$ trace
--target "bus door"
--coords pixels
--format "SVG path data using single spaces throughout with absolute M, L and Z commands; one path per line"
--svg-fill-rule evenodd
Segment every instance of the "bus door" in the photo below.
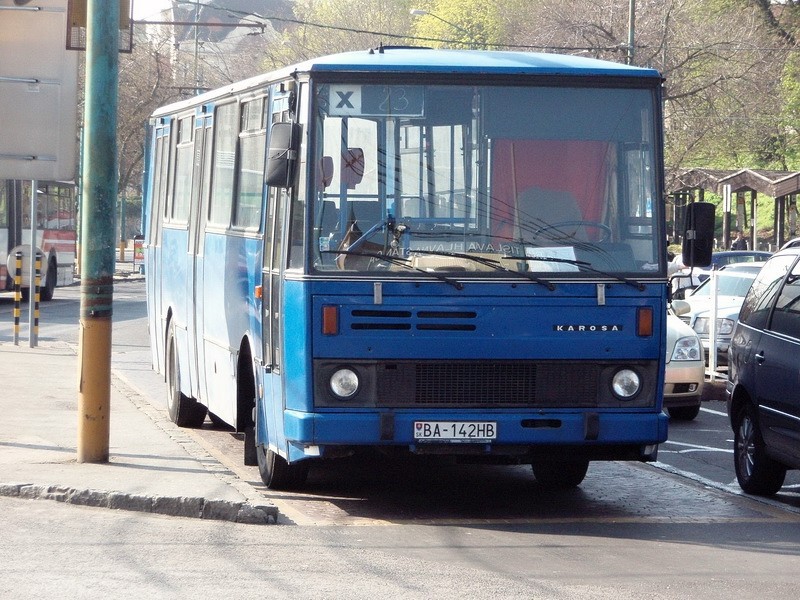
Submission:
M 205 364 L 203 315 L 204 309 L 203 281 L 204 277 L 204 243 L 210 185 L 212 139 L 212 118 L 210 105 L 205 105 L 198 110 L 195 116 L 193 176 L 191 197 L 200 201 L 192 203 L 189 228 L 188 252 L 191 258 L 191 267 L 188 273 L 188 294 L 193 301 L 194 309 L 190 311 L 188 340 L 194 340 L 190 347 L 190 355 L 192 375 L 191 380 L 197 382 L 196 398 L 208 402 L 206 378 L 202 371 Z
M 283 325 L 283 291 L 282 280 L 285 251 L 285 237 L 287 209 L 289 201 L 289 190 L 273 186 L 268 189 L 264 244 L 262 281 L 264 289 L 262 304 L 262 326 L 263 360 L 265 370 L 264 385 L 265 411 L 268 424 L 283 423 L 282 385 L 281 380 Z M 289 110 L 290 94 L 286 92 L 278 92 L 275 86 L 271 96 L 270 123 L 290 122 Z M 279 435 L 274 426 L 267 428 L 271 444 L 277 444 L 278 437 L 282 437 L 282 430 Z
M 0 277 L 0 291 L 4 291 L 8 280 L 9 290 L 11 284 L 10 277 L 6 280 L 6 266 L 8 253 L 16 244 L 14 243 L 17 235 L 17 229 L 16 224 L 19 219 L 15 216 L 19 214 L 16 208 L 17 200 L 16 188 L 19 182 L 12 180 L 0 180 Z
M 161 245 L 163 221 L 166 201 L 170 184 L 169 172 L 171 141 L 171 118 L 165 116 L 152 125 L 154 129 L 153 142 L 153 155 L 152 184 L 149 188 L 150 198 L 148 203 L 149 221 L 147 225 L 145 269 L 146 274 L 148 307 L 148 325 L 152 342 L 153 363 L 158 373 L 165 373 L 165 335 L 166 318 L 162 304 L 162 249 Z

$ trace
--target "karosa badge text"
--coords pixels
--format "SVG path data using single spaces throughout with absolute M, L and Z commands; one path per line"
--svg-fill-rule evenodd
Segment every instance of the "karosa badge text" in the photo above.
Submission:
M 621 324 L 553 324 L 553 330 L 557 332 L 615 332 L 622 331 L 623 327 Z

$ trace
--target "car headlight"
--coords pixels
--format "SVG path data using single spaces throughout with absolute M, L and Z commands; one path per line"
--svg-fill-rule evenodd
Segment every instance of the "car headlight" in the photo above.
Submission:
M 641 380 L 638 374 L 633 369 L 621 369 L 614 374 L 612 381 L 612 389 L 615 395 L 624 400 L 631 399 L 637 395 L 641 389 Z
M 671 359 L 673 361 L 697 361 L 701 360 L 701 352 L 699 340 L 695 337 L 682 337 L 676 342 Z
M 695 321 L 693 327 L 694 331 L 700 334 L 707 334 L 709 326 L 709 319 L 706 317 L 698 317 Z
M 355 395 L 359 387 L 359 379 L 357 374 L 352 370 L 348 368 L 341 368 L 332 373 L 329 384 L 331 392 L 337 397 L 341 399 L 347 399 Z
M 735 325 L 735 321 L 728 319 L 717 319 L 717 330 L 718 334 L 725 335 L 731 335 L 733 331 Z
M 716 323 L 717 327 L 717 333 L 720 335 L 731 335 L 735 326 L 735 321 L 730 319 L 722 318 L 718 318 Z M 693 330 L 699 334 L 709 335 L 709 331 L 710 319 L 707 317 L 698 317 L 695 321 L 693 328 Z

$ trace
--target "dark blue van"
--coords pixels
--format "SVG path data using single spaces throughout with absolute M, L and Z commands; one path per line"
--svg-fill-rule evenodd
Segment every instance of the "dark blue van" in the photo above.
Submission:
M 773 495 L 782 487 L 787 470 L 800 468 L 800 260 L 800 246 L 782 250 L 771 257 L 758 274 L 745 298 L 729 349 L 728 412 L 734 435 L 735 470 L 740 487 L 749 494 Z

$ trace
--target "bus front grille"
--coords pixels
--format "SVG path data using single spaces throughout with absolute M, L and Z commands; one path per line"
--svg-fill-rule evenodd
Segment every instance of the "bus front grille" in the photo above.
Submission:
M 452 362 L 428 361 L 424 362 L 379 363 L 376 376 L 377 405 L 383 407 L 423 406 L 428 407 L 542 407 L 549 406 L 590 407 L 598 405 L 599 364 L 578 362 L 476 361 Z

